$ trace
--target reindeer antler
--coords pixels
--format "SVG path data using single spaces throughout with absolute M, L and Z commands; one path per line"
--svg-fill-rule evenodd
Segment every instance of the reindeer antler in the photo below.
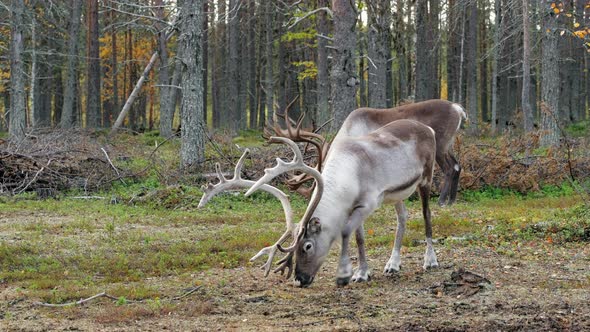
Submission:
M 264 255 L 268 255 L 268 259 L 261 267 L 265 272 L 265 277 L 268 276 L 276 251 L 280 249 L 283 242 L 288 238 L 290 234 L 295 235 L 294 232 L 296 225 L 292 221 L 292 209 L 287 195 L 275 187 L 265 184 L 260 186 L 260 189 L 269 193 L 279 199 L 284 210 L 286 223 L 286 230 L 282 235 L 277 242 L 270 246 L 263 248 L 254 256 L 249 261 L 253 261 Z M 243 189 L 252 187 L 257 182 L 246 180 L 241 178 L 241 170 L 245 161 L 246 157 L 249 153 L 249 149 L 246 149 L 239 160 L 235 167 L 233 178 L 228 180 L 222 173 L 219 163 L 215 163 L 216 171 L 219 182 L 215 185 L 209 183 L 204 190 L 204 194 L 199 203 L 198 208 L 205 206 L 211 198 L 220 193 L 228 190 Z M 285 268 L 284 263 L 285 257 L 277 263 L 282 264 L 274 272 L 281 271 L 282 275 Z M 289 267 L 288 278 L 291 273 L 291 267 Z
M 307 151 L 307 147 L 310 145 L 314 146 L 317 152 L 318 160 L 316 167 L 317 170 L 321 171 L 329 146 L 329 144 L 323 136 L 316 133 L 317 132 L 302 129 L 303 121 L 305 117 L 305 113 L 301 114 L 299 118 L 296 122 L 289 117 L 289 111 L 294 103 L 299 99 L 298 95 L 286 108 L 283 114 L 273 113 L 273 127 L 267 126 L 264 131 L 264 137 L 268 139 L 271 136 L 288 138 L 295 142 L 300 142 L 307 143 L 304 152 Z M 287 180 L 287 184 L 290 190 L 296 191 L 308 198 L 314 188 L 310 188 L 302 187 L 302 185 L 312 179 L 312 176 L 304 174 L 294 176 Z M 282 129 L 279 125 L 278 117 L 283 118 L 286 125 L 286 129 Z M 271 130 L 275 132 L 271 135 Z M 292 124 L 295 123 L 295 128 Z
M 271 137 L 269 140 L 270 143 L 283 143 L 289 145 L 294 153 L 294 159 L 290 162 L 286 162 L 277 157 L 277 166 L 265 169 L 265 175 L 261 178 L 244 194 L 248 196 L 279 175 L 286 172 L 293 171 L 299 171 L 310 174 L 316 181 L 316 188 L 313 193 L 311 200 L 299 225 L 299 230 L 293 243 L 287 248 L 283 248 L 279 243 L 277 246 L 280 251 L 290 254 L 280 262 L 288 265 L 290 276 L 290 268 L 292 264 L 292 256 L 299 242 L 303 238 L 304 232 L 319 202 L 323 193 L 324 185 L 323 179 L 320 172 L 316 169 L 306 165 L 303 161 L 303 156 L 296 143 L 287 138 L 281 137 Z M 282 268 L 283 272 L 285 267 Z

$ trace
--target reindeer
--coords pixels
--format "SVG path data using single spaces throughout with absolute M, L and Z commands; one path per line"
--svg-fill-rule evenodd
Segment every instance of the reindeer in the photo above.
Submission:
M 359 136 L 365 135 L 393 121 L 403 119 L 411 119 L 425 124 L 433 129 L 436 135 L 436 161 L 445 176 L 440 192 L 439 205 L 452 205 L 456 199 L 461 168 L 452 151 L 454 139 L 463 119 L 466 119 L 466 114 L 460 105 L 444 100 L 434 99 L 400 106 L 388 109 L 364 108 L 356 109 L 348 116 L 334 139 L 336 141 L 344 137 Z M 274 136 L 285 137 L 289 138 L 296 142 L 304 142 L 314 145 L 318 153 L 318 161 L 317 168 L 321 171 L 323 161 L 327 154 L 328 145 L 323 137 L 311 131 L 301 130 L 302 116 L 297 122 L 295 129 L 288 118 L 288 110 L 295 100 L 286 109 L 282 116 L 288 129 L 280 129 L 275 115 Z M 308 197 L 311 191 L 307 188 L 300 186 L 307 181 L 312 180 L 310 176 L 300 175 L 292 177 L 288 181 L 289 188 L 297 191 Z M 270 132 L 268 128 L 265 133 L 268 137 Z
M 282 261 L 284 265 L 292 264 L 292 259 L 295 254 L 295 280 L 302 288 L 310 285 L 334 242 L 341 238 L 342 245 L 336 280 L 339 286 L 347 285 L 350 281 L 361 282 L 369 280 L 370 272 L 365 254 L 363 221 L 385 200 L 395 203 L 398 222 L 393 251 L 384 269 L 384 275 L 392 275 L 399 271 L 401 262 L 400 251 L 408 215 L 403 201 L 418 189 L 422 203 L 426 237 L 426 251 L 424 257 L 424 269 L 439 266 L 432 245 L 432 231 L 429 201 L 436 150 L 435 130 L 414 120 L 397 120 L 362 136 L 341 136 L 333 142 L 321 173 L 316 169 L 304 164 L 301 152 L 295 142 L 283 137 L 271 137 L 271 143 L 282 142 L 290 146 L 296 156 L 290 163 L 277 158 L 277 166 L 265 170 L 265 174 L 247 192 L 246 197 L 280 174 L 290 171 L 300 171 L 311 175 L 317 183 L 310 202 L 298 227 L 298 231 L 291 246 L 287 248 L 281 247 L 282 240 L 276 245 L 279 250 L 288 253 Z M 359 255 L 359 268 L 353 273 L 352 266 L 348 253 L 349 240 L 354 231 Z
M 463 108 L 458 104 L 439 99 L 433 99 L 425 101 L 408 104 L 388 109 L 360 108 L 353 111 L 345 120 L 334 141 L 345 137 L 365 135 L 393 121 L 403 119 L 411 119 L 422 123 L 430 127 L 435 131 L 436 139 L 436 161 L 444 175 L 444 179 L 439 198 L 439 205 L 452 205 L 456 199 L 461 168 L 452 151 L 455 136 L 460 127 L 462 120 L 467 118 Z

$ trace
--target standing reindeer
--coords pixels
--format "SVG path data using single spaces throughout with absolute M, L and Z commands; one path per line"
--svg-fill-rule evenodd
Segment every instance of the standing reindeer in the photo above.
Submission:
M 437 267 L 438 263 L 432 244 L 432 231 L 429 201 L 436 150 L 435 131 L 428 126 L 414 120 L 398 120 L 363 135 L 339 135 L 332 144 L 321 173 L 316 169 L 304 164 L 301 152 L 293 141 L 282 137 L 272 137 L 270 142 L 281 142 L 289 145 L 295 154 L 293 161 L 285 162 L 277 158 L 277 166 L 265 170 L 265 174 L 247 191 L 247 196 L 280 174 L 290 171 L 306 172 L 316 180 L 316 188 L 300 224 L 296 238 L 290 247 L 284 248 L 277 244 L 278 249 L 289 254 L 282 261 L 290 264 L 295 254 L 295 279 L 301 287 L 309 286 L 328 254 L 332 244 L 341 238 L 342 246 L 337 272 L 337 285 L 344 286 L 352 280 L 356 282 L 368 281 L 370 274 L 365 253 L 363 222 L 384 200 L 395 202 L 398 222 L 393 251 L 384 269 L 385 275 L 391 275 L 400 270 L 400 251 L 408 215 L 403 201 L 418 189 L 422 203 L 427 246 L 424 258 L 424 268 Z M 359 266 L 354 275 L 348 253 L 349 239 L 354 231 L 359 253 Z
M 334 140 L 335 142 L 345 137 L 365 135 L 395 120 L 408 119 L 420 122 L 430 127 L 435 131 L 436 139 L 436 161 L 444 175 L 444 179 L 439 198 L 439 205 L 452 205 L 456 199 L 461 168 L 452 151 L 454 139 L 463 119 L 466 119 L 466 114 L 460 105 L 444 100 L 434 99 L 386 109 L 360 108 L 355 110 L 347 117 Z M 288 106 L 284 114 L 287 130 L 279 128 L 275 119 L 274 136 L 286 137 L 298 142 L 312 143 L 318 151 L 318 169 L 322 170 L 322 162 L 326 155 L 327 145 L 321 136 L 309 131 L 301 130 L 302 119 L 300 118 L 295 129 L 288 119 Z M 303 194 L 308 194 L 308 190 L 301 188 L 301 184 L 312 178 L 308 176 L 296 176 L 287 181 L 291 189 L 296 189 Z
M 406 119 L 414 120 L 429 126 L 434 130 L 436 138 L 436 161 L 444 175 L 444 179 L 439 198 L 439 205 L 452 205 L 456 199 L 461 168 L 452 151 L 455 136 L 461 125 L 462 119 L 466 119 L 466 114 L 459 104 L 439 99 L 433 99 L 425 101 L 408 104 L 388 109 L 360 108 L 352 112 L 346 119 L 334 140 L 334 142 L 344 137 L 358 136 L 365 135 L 395 120 Z

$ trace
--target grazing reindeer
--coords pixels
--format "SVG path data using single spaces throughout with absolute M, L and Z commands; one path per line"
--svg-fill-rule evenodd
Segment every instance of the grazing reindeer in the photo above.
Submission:
M 432 231 L 429 201 L 436 147 L 435 133 L 432 128 L 413 120 L 397 120 L 363 136 L 341 137 L 333 142 L 325 162 L 322 173 L 304 164 L 301 152 L 293 141 L 282 137 L 272 137 L 271 142 L 282 142 L 290 145 L 295 154 L 293 161 L 287 162 L 277 159 L 278 166 L 265 170 L 265 175 L 252 186 L 246 194 L 250 194 L 283 172 L 298 171 L 307 173 L 314 177 L 317 185 L 302 220 L 294 243 L 288 249 L 277 245 L 278 249 L 289 254 L 282 261 L 291 263 L 294 254 L 296 259 L 295 279 L 301 287 L 310 285 L 334 242 L 341 238 L 342 248 L 337 273 L 337 285 L 347 285 L 351 279 L 356 282 L 368 281 L 370 273 L 365 254 L 363 222 L 385 199 L 395 202 L 398 223 L 393 252 L 384 269 L 386 276 L 399 271 L 401 262 L 400 251 L 407 218 L 407 212 L 403 201 L 418 189 L 421 199 L 425 225 L 427 246 L 423 264 L 424 269 L 439 266 L 432 245 Z M 354 231 L 359 253 L 359 266 L 353 276 L 352 264 L 348 255 L 349 238 Z

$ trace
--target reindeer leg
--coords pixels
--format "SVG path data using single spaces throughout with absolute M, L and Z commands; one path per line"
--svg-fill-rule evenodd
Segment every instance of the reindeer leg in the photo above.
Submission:
M 451 184 L 452 172 L 452 166 L 449 164 L 448 159 L 446 154 L 437 153 L 436 157 L 436 161 L 440 168 L 443 174 L 443 179 L 441 187 L 440 194 L 438 202 L 439 206 L 443 206 L 447 204 Z
M 426 251 L 424 257 L 424 263 L 423 267 L 425 270 L 431 268 L 438 267 L 438 264 L 435 252 L 432 245 L 432 231 L 431 214 L 429 206 L 430 190 L 430 185 L 426 185 L 424 186 L 420 186 L 419 189 L 422 205 L 423 215 L 425 223 L 425 227 L 426 241 L 427 246 Z
M 366 217 L 372 213 L 376 206 L 372 205 L 367 206 L 362 206 L 355 209 L 350 216 L 347 224 L 341 234 L 342 236 L 342 245 L 339 265 L 337 271 L 337 286 L 346 286 L 350 281 L 353 274 L 352 265 L 348 252 L 349 243 L 351 234 L 359 229 L 363 232 L 362 225 Z M 364 244 L 364 237 L 363 242 Z M 364 252 L 364 245 L 363 250 Z
M 356 269 L 352 278 L 352 282 L 365 282 L 370 280 L 370 271 L 368 266 L 364 244 L 365 243 L 364 234 L 364 228 L 362 224 L 360 227 L 358 227 L 355 233 L 358 250 L 359 263 L 359 267 Z
M 397 225 L 396 234 L 395 238 L 394 245 L 391 256 L 384 269 L 384 274 L 387 276 L 392 276 L 396 273 L 400 271 L 401 263 L 400 251 L 402 245 L 402 241 L 405 231 L 406 223 L 408 216 L 406 208 L 403 201 L 398 201 L 395 205 L 397 216 Z
M 456 199 L 458 190 L 459 179 L 461 171 L 462 170 L 460 165 L 452 154 L 449 154 L 449 159 L 450 163 L 452 166 L 452 177 L 451 175 L 450 180 L 451 186 L 450 184 L 448 203 L 450 205 L 454 203 Z

